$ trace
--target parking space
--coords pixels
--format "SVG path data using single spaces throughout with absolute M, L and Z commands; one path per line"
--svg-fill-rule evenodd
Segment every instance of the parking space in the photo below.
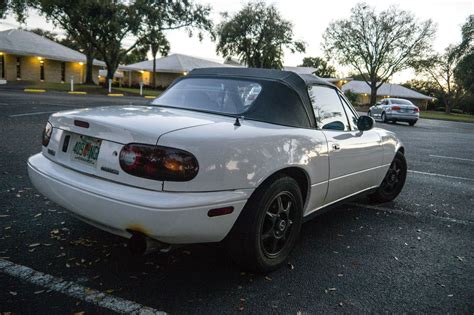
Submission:
M 0 312 L 72 312 L 105 313 L 115 311 L 96 301 L 86 300 L 90 289 L 107 294 L 120 301 L 171 313 L 249 313 L 394 312 L 446 312 L 473 313 L 474 271 L 473 238 L 474 232 L 474 125 L 421 119 L 414 128 L 403 124 L 376 124 L 398 134 L 404 143 L 410 170 L 405 188 L 396 201 L 381 205 L 368 205 L 363 198 L 341 206 L 304 224 L 300 240 L 290 259 L 288 266 L 268 275 L 255 275 L 240 271 L 230 260 L 220 246 L 215 244 L 186 246 L 164 254 L 154 253 L 144 257 L 132 257 L 125 246 L 125 240 L 93 228 L 72 217 L 64 210 L 38 194 L 29 181 L 26 170 L 26 158 L 40 150 L 41 133 L 50 112 L 74 107 L 105 106 L 115 104 L 146 104 L 147 100 L 140 98 L 113 98 L 102 96 L 27 95 L 23 92 L 0 92 L 0 123 L 2 127 L 2 140 L 0 144 L 0 259 L 70 282 L 72 287 L 87 288 L 82 295 L 69 294 L 34 282 L 28 277 L 22 278 L 0 270 Z

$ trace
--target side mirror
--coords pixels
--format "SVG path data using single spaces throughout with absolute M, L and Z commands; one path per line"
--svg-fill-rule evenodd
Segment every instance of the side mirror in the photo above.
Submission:
M 373 128 L 375 124 L 375 120 L 371 117 L 367 116 L 363 115 L 365 116 L 360 116 L 357 121 L 357 126 L 359 130 L 360 131 L 364 131 L 369 130 Z

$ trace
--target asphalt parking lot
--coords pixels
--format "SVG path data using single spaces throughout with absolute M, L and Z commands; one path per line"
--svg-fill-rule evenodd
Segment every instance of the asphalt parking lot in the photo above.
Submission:
M 70 108 L 117 104 L 146 104 L 147 99 L 55 94 L 28 94 L 18 91 L 0 91 L 0 123 L 1 127 L 0 166 L 0 312 L 25 313 L 107 313 L 122 309 L 146 312 L 162 311 L 176 314 L 193 313 L 344 313 L 416 312 L 433 313 L 474 313 L 474 124 L 426 120 L 420 120 L 414 128 L 404 124 L 377 124 L 377 126 L 395 131 L 405 144 L 409 170 L 406 186 L 395 202 L 379 205 L 367 205 L 363 198 L 343 205 L 304 224 L 301 237 L 288 266 L 268 275 L 255 275 L 240 271 L 217 245 L 202 245 L 186 246 L 165 254 L 156 253 L 143 257 L 132 257 L 126 248 L 124 239 L 105 233 L 73 218 L 66 211 L 38 194 L 29 181 L 26 169 L 26 158 L 40 150 L 42 130 L 50 113 Z M 55 277 L 56 285 L 62 285 L 60 293 L 43 285 L 52 281 L 47 275 Z M 9 261 L 16 265 L 8 265 L 11 272 L 4 272 Z M 42 273 L 34 274 L 25 266 Z M 107 302 L 100 293 L 108 294 Z M 96 298 L 88 298 L 93 292 Z

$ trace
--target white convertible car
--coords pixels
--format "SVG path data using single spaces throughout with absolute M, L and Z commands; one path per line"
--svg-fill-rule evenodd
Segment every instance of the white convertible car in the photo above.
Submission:
M 28 159 L 29 176 L 37 189 L 53 201 L 69 210 L 80 219 L 103 230 L 129 238 L 132 249 L 145 250 L 150 240 L 161 245 L 218 242 L 224 242 L 233 258 L 244 267 L 261 271 L 270 271 L 282 265 L 295 245 L 303 220 L 329 206 L 353 196 L 365 193 L 374 201 L 383 202 L 392 200 L 400 193 L 405 181 L 407 168 L 402 144 L 393 133 L 373 127 L 374 120 L 367 116 L 359 116 L 341 92 L 334 86 L 315 76 L 275 70 L 232 68 L 197 69 L 177 80 L 160 96 L 147 106 L 123 106 L 90 108 L 60 112 L 50 116 L 44 131 L 42 152 Z

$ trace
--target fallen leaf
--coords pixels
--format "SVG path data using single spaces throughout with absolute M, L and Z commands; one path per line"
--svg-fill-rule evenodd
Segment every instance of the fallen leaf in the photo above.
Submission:
M 17 292 L 13 291 L 9 291 L 10 294 L 14 296 L 18 295 L 17 294 Z
M 42 215 L 42 213 L 39 213 L 35 215 L 34 218 L 38 217 Z
M 46 291 L 44 290 L 37 290 L 39 291 L 35 291 L 34 294 L 40 294 Z
M 36 247 L 42 245 L 39 243 L 32 243 L 34 244 L 30 244 L 29 247 Z
M 271 280 L 273 279 L 267 276 L 265 276 L 265 280 L 269 281 L 273 281 Z
M 331 291 L 336 291 L 336 288 L 329 288 L 326 290 Z

